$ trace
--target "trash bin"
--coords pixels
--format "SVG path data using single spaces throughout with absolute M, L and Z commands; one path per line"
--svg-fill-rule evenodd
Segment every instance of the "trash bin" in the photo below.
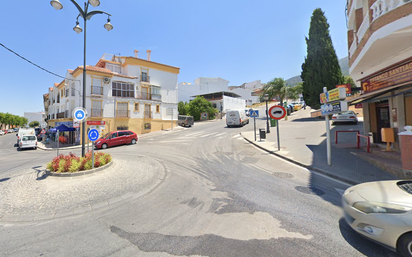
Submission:
M 266 139 L 266 132 L 264 128 L 260 128 L 259 131 L 260 141 L 262 139 Z

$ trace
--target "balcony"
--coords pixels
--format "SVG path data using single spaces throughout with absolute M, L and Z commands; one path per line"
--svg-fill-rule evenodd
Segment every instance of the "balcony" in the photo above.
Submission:
M 103 109 L 91 109 L 91 117 L 102 117 L 103 115 L 102 116 L 103 112 Z
M 359 44 L 363 38 L 365 34 L 368 29 L 370 24 L 369 19 L 369 15 L 366 15 L 357 33 L 357 43 Z
M 129 116 L 129 111 L 127 110 L 116 110 L 116 117 L 121 118 L 128 118 Z
M 140 82 L 143 82 L 150 83 L 150 76 L 147 76 L 146 73 L 142 73 L 140 78 Z
M 153 94 L 145 92 L 137 91 L 136 96 L 137 99 L 147 100 L 160 101 L 161 101 L 161 95 L 159 94 Z
M 97 86 L 92 86 L 91 90 L 91 94 L 94 95 L 103 95 L 103 87 Z
M 65 118 L 65 112 L 60 112 L 59 114 L 58 112 L 56 118 L 59 119 Z
M 403 0 L 377 0 L 370 8 L 370 9 L 372 12 L 372 21 L 373 21 L 385 14 L 411 1 L 407 0 L 408 1 Z

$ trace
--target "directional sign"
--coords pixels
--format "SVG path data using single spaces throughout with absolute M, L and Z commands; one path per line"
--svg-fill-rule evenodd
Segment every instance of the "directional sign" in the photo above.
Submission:
M 284 107 L 283 106 L 275 105 L 276 106 L 272 106 L 269 110 L 269 116 L 274 119 L 277 120 L 279 120 L 285 117 L 286 115 L 286 111 Z
M 250 117 L 259 117 L 259 111 L 257 110 L 252 110 L 250 113 Z
M 99 138 L 99 134 L 98 130 L 94 129 L 92 129 L 88 132 L 88 136 L 90 140 L 90 141 L 94 142 L 95 141 Z
M 346 101 L 338 101 L 336 102 L 328 103 L 321 106 L 321 113 L 322 115 L 326 115 L 338 113 L 343 112 L 348 110 L 348 106 Z
M 73 119 L 76 121 L 82 122 L 83 121 L 86 119 L 86 112 L 83 108 L 79 107 L 73 110 Z
M 341 87 L 340 87 L 327 91 L 329 92 L 321 93 L 320 96 L 320 103 L 325 103 L 334 101 L 343 100 L 346 98 L 346 89 Z

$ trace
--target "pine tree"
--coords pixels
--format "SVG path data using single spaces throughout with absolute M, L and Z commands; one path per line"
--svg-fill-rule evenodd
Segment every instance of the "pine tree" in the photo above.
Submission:
M 329 25 L 323 11 L 319 8 L 314 10 L 311 19 L 309 33 L 308 37 L 306 37 L 307 51 L 307 56 L 305 57 L 305 61 L 302 65 L 301 77 L 303 81 L 303 97 L 307 105 L 311 106 L 311 108 L 318 109 L 320 105 L 319 95 L 323 92 L 323 87 L 325 87 L 329 90 L 333 89 L 337 85 L 343 83 L 344 79 L 342 75 L 338 60 L 329 32 Z

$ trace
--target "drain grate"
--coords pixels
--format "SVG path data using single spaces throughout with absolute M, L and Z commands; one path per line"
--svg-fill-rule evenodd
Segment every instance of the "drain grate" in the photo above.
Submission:
M 295 177 L 293 175 L 289 173 L 280 172 L 276 172 L 274 173 L 273 174 L 273 175 L 279 178 L 291 178 Z
M 325 194 L 325 192 L 315 187 L 308 187 L 296 186 L 295 189 L 300 192 L 302 193 L 316 195 L 320 196 L 321 195 Z

